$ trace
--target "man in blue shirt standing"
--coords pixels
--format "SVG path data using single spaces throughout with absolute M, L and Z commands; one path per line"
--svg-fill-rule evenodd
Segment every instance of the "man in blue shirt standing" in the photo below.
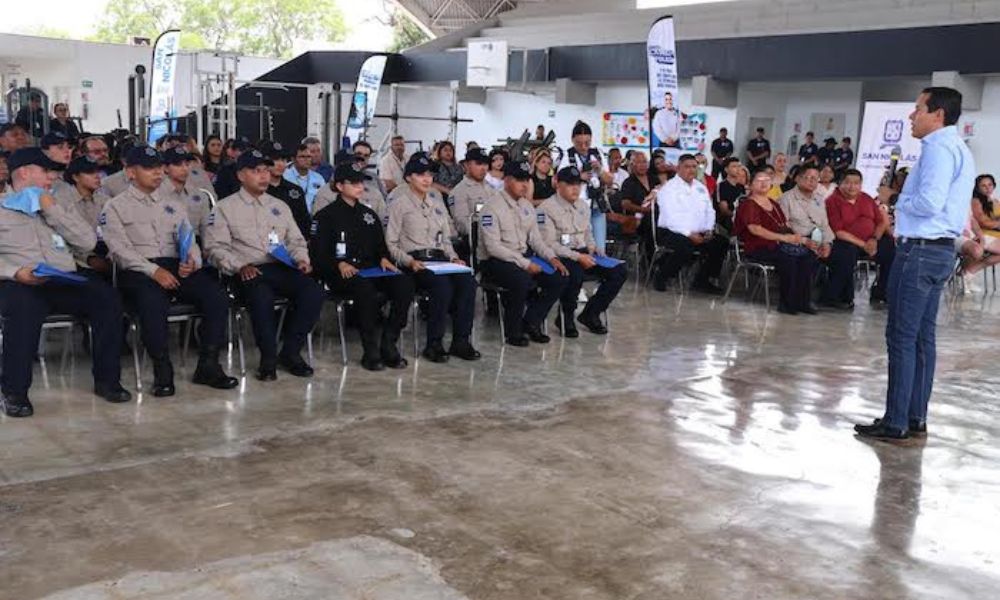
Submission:
M 961 234 L 968 221 L 976 171 L 970 151 L 959 136 L 956 125 L 961 113 L 962 95 L 952 88 L 931 87 L 923 90 L 910 117 L 913 136 L 921 140 L 921 154 L 895 204 L 895 230 L 898 237 L 897 253 L 890 272 L 888 287 L 889 313 L 886 334 L 888 353 L 888 386 L 885 415 L 870 425 L 856 425 L 855 430 L 860 436 L 898 443 L 926 435 L 927 406 L 932 390 L 936 356 L 935 326 L 942 290 L 955 264 L 954 240 Z
M 313 207 L 317 192 L 326 184 L 322 176 L 316 171 L 311 169 L 312 161 L 312 155 L 307 144 L 302 144 L 297 149 L 293 163 L 285 171 L 283 178 L 305 191 L 306 197 L 306 204 L 310 214 L 314 214 Z

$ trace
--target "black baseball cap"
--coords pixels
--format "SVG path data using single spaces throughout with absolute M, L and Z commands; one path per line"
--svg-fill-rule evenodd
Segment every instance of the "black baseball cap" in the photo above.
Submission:
M 72 183 L 72 176 L 81 173 L 97 173 L 103 168 L 94 160 L 88 156 L 84 155 L 73 159 L 65 169 L 64 178 L 67 182 Z
M 61 171 L 67 166 L 52 160 L 39 148 L 31 147 L 16 150 L 11 154 L 7 160 L 8 170 L 12 173 L 19 168 L 27 166 L 36 165 L 48 170 L 57 171 Z
M 475 147 L 468 150 L 465 155 L 464 162 L 472 162 L 480 164 L 490 164 L 490 158 L 479 147 Z
M 417 153 L 412 156 L 405 165 L 404 172 L 404 177 L 408 177 L 413 174 L 421 174 L 433 171 L 433 166 L 427 156 L 421 153 Z
M 361 183 L 372 178 L 364 173 L 363 167 L 353 162 L 341 162 L 336 166 L 333 177 L 335 183 L 344 182 Z
M 162 153 L 162 159 L 164 164 L 171 165 L 185 164 L 193 159 L 193 155 L 182 146 L 175 146 Z
M 46 149 L 52 146 L 55 146 L 63 144 L 69 144 L 71 139 L 65 134 L 58 131 L 50 131 L 41 138 L 39 145 L 42 149 Z
M 259 143 L 259 150 L 264 156 L 272 160 L 281 159 L 288 160 L 293 154 L 292 150 L 277 141 L 271 140 L 264 140 Z
M 154 148 L 144 144 L 138 144 L 128 149 L 125 155 L 125 167 L 137 166 L 145 168 L 153 168 L 162 166 L 163 162 L 163 156 Z
M 505 164 L 504 171 L 504 176 L 509 176 L 522 181 L 531 179 L 531 169 L 529 164 L 527 161 L 519 160 L 517 161 L 510 161 Z
M 581 171 L 575 166 L 568 166 L 559 170 L 556 175 L 557 181 L 568 184 L 578 184 L 582 182 Z
M 264 155 L 261 151 L 254 149 L 242 153 L 236 162 L 236 167 L 237 171 L 245 169 L 254 169 L 261 165 L 265 165 L 269 167 L 274 165 L 273 161 Z

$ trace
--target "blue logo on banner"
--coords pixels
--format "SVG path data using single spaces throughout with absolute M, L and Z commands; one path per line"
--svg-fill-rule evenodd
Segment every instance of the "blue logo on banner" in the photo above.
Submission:
M 904 120 L 887 120 L 884 127 L 883 138 L 884 142 L 889 143 L 897 143 L 902 140 L 904 129 Z

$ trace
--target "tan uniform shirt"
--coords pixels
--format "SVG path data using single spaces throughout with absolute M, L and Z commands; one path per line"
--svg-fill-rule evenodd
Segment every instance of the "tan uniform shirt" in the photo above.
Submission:
M 72 272 L 77 270 L 74 255 L 92 252 L 97 242 L 94 227 L 89 225 L 75 212 L 57 203 L 32 216 L 0 206 L 0 280 L 11 280 L 19 269 L 26 267 L 33 268 L 43 262 L 61 270 Z
M 388 214 L 386 203 L 377 182 L 370 180 L 364 182 L 364 191 L 360 199 L 363 204 L 375 211 L 384 227 L 386 225 Z M 335 201 L 338 195 L 337 191 L 331 187 L 332 183 L 322 187 L 317 193 L 313 206 L 313 215 L 318 214 L 319 211 Z
M 452 214 L 456 231 L 465 236 L 470 235 L 470 217 L 475 214 L 477 205 L 485 206 L 488 201 L 500 193 L 484 182 L 477 182 L 470 177 L 466 176 L 454 187 L 451 194 L 452 206 Z
M 483 258 L 494 258 L 515 264 L 525 269 L 531 261 L 524 256 L 529 247 L 539 256 L 547 260 L 555 259 L 556 253 L 544 240 L 538 227 L 538 217 L 534 206 L 525 199 L 514 200 L 505 190 L 488 202 L 481 212 L 480 218 L 479 256 Z
M 811 197 L 806 196 L 796 187 L 784 193 L 778 201 L 783 212 L 787 219 L 789 226 L 795 233 L 807 238 L 811 236 L 814 229 L 819 228 L 822 233 L 822 244 L 832 244 L 835 238 L 834 232 L 829 224 L 824 200 L 815 194 Z
M 278 262 L 268 253 L 271 242 L 282 243 L 296 262 L 309 262 L 307 244 L 296 224 L 287 204 L 265 193 L 255 198 L 242 188 L 240 191 L 220 201 L 209 218 L 204 240 L 207 255 L 212 263 L 227 274 L 234 274 L 248 264 L 257 265 Z
M 110 198 L 114 198 L 128 189 L 130 183 L 126 176 L 126 171 L 123 169 L 103 179 L 102 184 L 101 191 Z
M 173 198 L 164 198 L 156 193 L 148 194 L 131 185 L 127 190 L 107 203 L 101 217 L 100 226 L 111 256 L 120 268 L 143 273 L 151 277 L 159 267 L 151 260 L 157 258 L 179 258 L 178 231 L 182 223 L 188 222 L 186 206 Z M 203 263 L 197 243 L 192 243 L 189 259 L 193 258 L 198 268 Z
M 379 178 L 383 180 L 395 182 L 398 185 L 404 185 L 404 166 L 408 160 L 406 154 L 399 160 L 390 150 L 381 160 L 379 168 Z
M 174 201 L 186 207 L 187 214 L 190 225 L 199 236 L 204 236 L 204 228 L 211 210 L 210 201 L 201 188 L 194 185 L 190 177 L 185 184 L 178 189 L 176 183 L 165 176 L 160 187 L 155 193 L 160 197 Z
M 386 243 L 392 257 L 398 264 L 409 266 L 413 261 L 410 252 L 427 249 L 441 249 L 450 260 L 458 257 L 451 243 L 452 228 L 451 219 L 441 198 L 436 192 L 428 192 L 422 201 L 407 185 L 401 187 L 402 191 L 389 209 L 389 216 L 386 234 Z
M 556 193 L 541 203 L 538 208 L 540 230 L 546 243 L 554 250 L 559 257 L 565 257 L 575 261 L 579 260 L 580 254 L 576 249 L 586 248 L 589 254 L 593 254 L 596 248 L 596 242 L 592 231 L 590 217 L 591 210 L 581 201 L 568 202 Z
M 83 198 L 75 186 L 66 186 L 54 193 L 57 202 L 66 209 L 76 212 L 96 233 L 98 242 L 104 238 L 99 224 L 100 215 L 105 205 L 110 199 L 98 189 L 90 198 Z M 82 253 L 73 252 L 78 265 L 85 267 L 89 266 L 86 259 L 93 254 L 94 247 Z

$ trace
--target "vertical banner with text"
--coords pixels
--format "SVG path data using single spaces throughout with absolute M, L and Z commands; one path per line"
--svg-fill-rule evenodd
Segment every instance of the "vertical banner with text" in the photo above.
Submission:
M 180 30 L 169 30 L 162 33 L 157 39 L 153 47 L 152 64 L 150 83 L 150 105 L 149 116 L 148 141 L 152 143 L 172 131 L 172 123 L 171 119 L 177 116 L 175 92 L 176 66 L 180 43 Z
M 672 16 L 666 16 L 657 20 L 652 26 L 649 32 L 647 42 L 648 80 L 650 132 L 650 150 L 661 148 L 665 149 L 668 163 L 675 163 L 681 152 L 681 127 L 684 119 L 678 103 L 679 84 L 675 43 L 674 24 Z
M 373 55 L 364 62 L 361 67 L 345 130 L 344 142 L 348 145 L 363 139 L 375 113 L 378 96 L 387 59 L 386 55 Z
M 898 156 L 897 168 L 912 167 L 918 160 L 921 149 L 921 142 L 912 136 L 908 117 L 913 108 L 913 104 L 904 102 L 866 102 L 860 139 L 857 149 L 856 168 L 863 174 L 863 190 L 872 196 L 876 194 L 882 178 L 890 164 L 893 154 Z

